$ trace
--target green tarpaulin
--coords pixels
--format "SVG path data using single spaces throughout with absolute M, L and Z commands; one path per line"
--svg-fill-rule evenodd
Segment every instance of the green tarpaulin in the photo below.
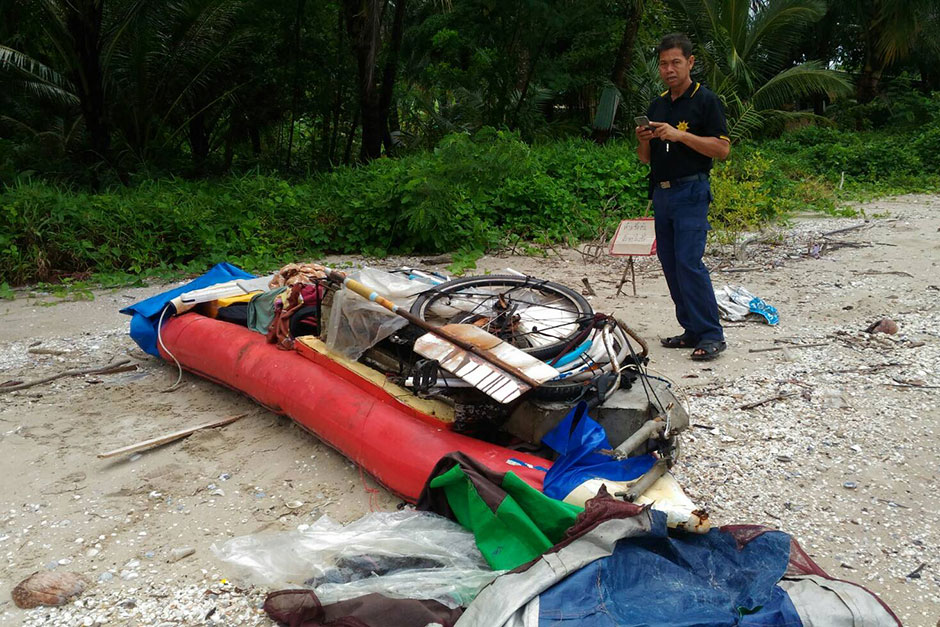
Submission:
M 428 509 L 452 518 L 474 533 L 478 547 L 491 567 L 498 570 L 513 569 L 538 557 L 565 537 L 565 531 L 574 524 L 576 518 L 583 508 L 550 498 L 530 486 L 512 472 L 496 473 L 478 464 L 470 458 L 456 452 L 442 459 L 432 473 L 419 502 L 419 508 Z

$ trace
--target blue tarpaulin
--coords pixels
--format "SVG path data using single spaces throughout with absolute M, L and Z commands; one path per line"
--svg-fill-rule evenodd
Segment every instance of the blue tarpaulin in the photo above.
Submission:
M 572 490 L 585 481 L 595 478 L 601 478 L 613 481 L 628 481 L 636 479 L 649 470 L 657 460 L 653 455 L 638 456 L 623 460 L 617 460 L 594 451 L 612 448 L 603 427 L 587 415 L 587 404 L 582 401 L 570 411 L 561 423 L 543 437 L 542 442 L 560 454 L 546 475 L 543 485 L 543 492 L 552 498 L 563 500 Z
M 161 312 L 172 299 L 183 293 L 238 279 L 249 279 L 255 276 L 228 263 L 224 262 L 216 265 L 203 275 L 184 285 L 151 297 L 123 309 L 119 312 L 132 316 L 130 328 L 130 336 L 144 351 L 155 356 L 160 357 L 157 347 L 157 325 Z
M 802 623 L 790 598 L 777 584 L 787 568 L 790 552 L 790 537 L 783 532 L 767 531 L 739 548 L 734 535 L 715 529 L 706 534 L 667 533 L 665 514 L 653 510 L 653 527 L 649 534 L 621 539 L 611 555 L 595 561 L 543 592 L 539 600 L 539 627 L 561 627 L 670 626 L 674 627 L 747 626 L 800 627 Z

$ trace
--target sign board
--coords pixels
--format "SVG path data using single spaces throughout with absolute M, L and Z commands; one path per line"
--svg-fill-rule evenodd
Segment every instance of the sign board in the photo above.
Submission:
M 610 243 L 609 254 L 613 256 L 650 256 L 656 253 L 654 218 L 624 219 L 619 225 Z

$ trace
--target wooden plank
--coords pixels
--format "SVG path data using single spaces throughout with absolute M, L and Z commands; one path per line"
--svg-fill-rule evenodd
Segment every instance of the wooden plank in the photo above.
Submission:
M 148 449 L 186 437 L 199 430 L 224 426 L 236 421 L 249 414 L 244 413 L 219 420 L 199 425 L 147 440 L 100 454 L 96 457 L 103 459 Z

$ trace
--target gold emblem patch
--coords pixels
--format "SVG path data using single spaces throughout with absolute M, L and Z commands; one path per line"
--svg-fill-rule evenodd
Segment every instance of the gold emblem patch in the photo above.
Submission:
M 680 121 L 677 127 L 678 130 L 684 132 L 688 130 L 689 126 L 688 122 L 684 121 Z

